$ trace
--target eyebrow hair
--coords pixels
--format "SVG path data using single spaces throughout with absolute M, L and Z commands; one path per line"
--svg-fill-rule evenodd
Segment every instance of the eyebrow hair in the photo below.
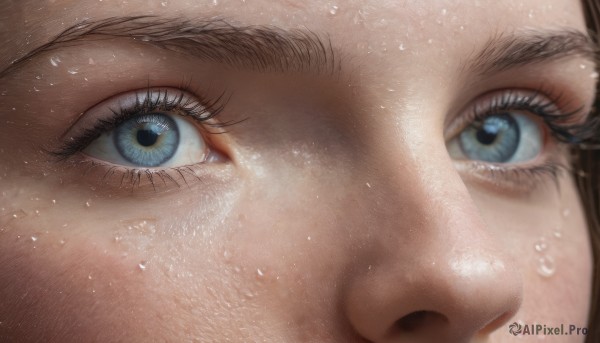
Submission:
M 580 56 L 595 63 L 598 59 L 598 48 L 596 44 L 587 34 L 574 30 L 566 29 L 564 30 L 538 31 L 527 31 L 508 34 L 500 34 L 491 38 L 478 53 L 468 60 L 463 67 L 483 74 L 498 72 L 524 65 L 552 61 L 572 56 Z
M 128 16 L 126 17 L 112 17 L 95 21 L 86 20 L 67 28 L 50 41 L 36 48 L 25 55 L 16 59 L 6 68 L 0 72 L 0 79 L 33 58 L 45 52 L 90 41 L 123 37 L 131 38 L 169 50 L 191 55 L 206 61 L 229 65 L 236 68 L 244 68 L 256 71 L 289 72 L 314 72 L 320 74 L 339 72 L 341 67 L 328 36 L 324 38 L 307 29 L 296 29 L 286 30 L 271 26 L 235 26 L 223 19 L 195 20 L 185 20 L 152 16 Z

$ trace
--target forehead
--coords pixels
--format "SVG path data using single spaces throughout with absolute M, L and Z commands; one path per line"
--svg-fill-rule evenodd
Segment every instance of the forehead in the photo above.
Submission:
M 404 35 L 406 39 L 422 34 L 443 36 L 448 34 L 449 29 L 460 28 L 469 32 L 491 32 L 526 26 L 573 26 L 583 29 L 583 20 L 580 0 L 508 0 L 492 2 L 477 0 L 464 1 L 450 0 L 419 1 L 415 0 L 273 0 L 167 0 L 161 1 L 131 0 L 51 0 L 43 2 L 35 0 L 13 1 L 3 7 L 1 33 L 42 34 L 43 29 L 58 30 L 62 27 L 68 27 L 84 19 L 126 15 L 154 15 L 178 17 L 202 17 L 209 18 L 217 16 L 239 21 L 243 24 L 270 24 L 285 28 L 306 27 L 346 38 L 367 36 L 371 34 Z

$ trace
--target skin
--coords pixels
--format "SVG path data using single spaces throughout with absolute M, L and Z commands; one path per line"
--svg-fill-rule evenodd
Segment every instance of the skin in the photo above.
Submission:
M 360 342 L 537 342 L 541 336 L 515 337 L 508 332 L 509 323 L 586 326 L 591 290 L 591 253 L 583 213 L 572 178 L 564 172 L 555 184 L 548 176 L 523 189 L 464 168 L 449 156 L 445 134 L 452 115 L 459 116 L 472 101 L 485 92 L 508 88 L 533 90 L 541 82 L 552 84 L 588 109 L 594 97 L 593 64 L 579 57 L 516 68 L 483 76 L 460 69 L 462 63 L 494 35 L 527 29 L 586 28 L 578 0 L 501 1 L 486 6 L 448 1 L 343 1 L 333 12 L 331 3 L 318 1 L 220 0 L 216 6 L 212 1 L 137 1 L 4 1 L 0 6 L 0 65 L 3 69 L 10 61 L 84 18 L 98 19 L 119 15 L 151 14 L 179 18 L 225 17 L 245 25 L 274 25 L 287 29 L 305 27 L 320 34 L 326 33 L 342 57 L 343 73 L 335 80 L 296 75 L 226 70 L 184 55 L 125 39 L 103 40 L 46 53 L 0 80 L 0 118 L 0 203 L 0 337 L 15 341 L 43 341 Z M 84 175 L 85 165 L 52 159 L 42 149 L 57 147 L 59 137 L 87 110 L 113 95 L 147 87 L 176 87 L 191 74 L 190 88 L 210 93 L 207 82 L 236 89 L 218 121 L 251 119 L 233 126 L 226 135 L 204 135 L 223 160 L 198 166 L 187 187 L 165 186 L 156 191 L 147 182 L 132 191 L 111 179 L 103 183 L 101 171 Z M 533 247 L 543 236 L 557 271 L 548 278 L 536 272 L 542 254 Z M 429 311 L 412 332 L 401 327 L 417 311 Z M 582 342 L 586 336 L 548 336 L 550 342 Z M 543 152 L 568 158 L 565 148 L 550 143 Z M 55 68 L 49 58 L 59 56 L 61 63 Z

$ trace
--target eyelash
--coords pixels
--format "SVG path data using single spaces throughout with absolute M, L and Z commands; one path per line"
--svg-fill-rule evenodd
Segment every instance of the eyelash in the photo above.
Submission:
M 93 127 L 84 129 L 80 133 L 66 141 L 56 150 L 46 152 L 60 160 L 68 160 L 69 164 L 78 166 L 84 170 L 84 175 L 97 171 L 100 182 L 107 184 L 116 179 L 114 184 L 120 188 L 128 188 L 132 191 L 140 187 L 147 182 L 152 188 L 156 192 L 162 182 L 168 190 L 168 181 L 179 188 L 184 184 L 189 186 L 188 176 L 201 181 L 206 171 L 202 168 L 196 168 L 205 163 L 160 169 L 140 168 L 132 168 L 107 164 L 82 157 L 70 160 L 95 140 L 102 134 L 116 128 L 132 116 L 140 113 L 157 112 L 163 112 L 176 113 L 185 117 L 189 117 L 197 123 L 199 128 L 209 134 L 221 134 L 227 132 L 225 128 L 241 122 L 248 118 L 237 121 L 219 122 L 213 120 L 223 111 L 232 96 L 225 90 L 212 100 L 198 96 L 198 92 L 188 89 L 185 85 L 179 88 L 171 90 L 149 87 L 144 94 L 137 91 L 135 105 L 128 107 L 122 107 L 117 110 L 109 109 L 114 114 L 108 119 L 98 119 Z M 186 93 L 194 96 L 193 98 L 187 97 Z
M 577 145 L 593 137 L 597 133 L 598 119 L 593 117 L 581 124 L 568 124 L 569 121 L 573 121 L 582 116 L 583 112 L 584 106 L 580 106 L 571 112 L 561 113 L 557 104 L 562 102 L 563 95 L 550 96 L 547 101 L 540 97 L 544 94 L 541 90 L 533 92 L 533 96 L 520 96 L 514 91 L 509 91 L 500 97 L 493 100 L 490 105 L 483 109 L 479 107 L 474 107 L 471 118 L 469 118 L 471 123 L 485 120 L 490 114 L 508 110 L 513 111 L 526 111 L 535 115 L 543 121 L 548 126 L 553 136 L 559 141 L 571 145 Z M 549 100 L 553 98 L 557 100 Z
M 569 124 L 584 116 L 584 106 L 580 106 L 569 112 L 562 113 L 558 104 L 563 103 L 563 107 L 567 107 L 569 103 L 564 103 L 563 94 L 555 94 L 550 90 L 537 89 L 528 96 L 523 96 L 516 91 L 508 91 L 496 97 L 485 106 L 474 105 L 468 115 L 460 120 L 461 124 L 467 122 L 462 128 L 477 122 L 481 123 L 491 115 L 504 111 L 523 111 L 534 115 L 542 121 L 556 141 L 571 146 L 577 146 L 596 136 L 600 127 L 600 119 L 596 117 L 588 117 L 585 122 L 576 124 Z M 515 188 L 521 188 L 526 187 L 530 189 L 550 178 L 558 188 L 558 179 L 562 172 L 569 170 L 568 164 L 552 156 L 542 164 L 527 167 L 498 164 L 491 164 L 487 162 L 469 161 L 470 169 L 476 173 L 485 174 L 495 182 Z
M 196 96 L 192 99 L 185 98 L 185 93 L 198 94 L 183 87 L 178 90 L 171 91 L 164 89 L 148 87 L 143 98 L 137 92 L 135 105 L 128 108 L 111 109 L 114 115 L 109 119 L 99 119 L 92 128 L 84 129 L 82 133 L 66 142 L 57 150 L 49 153 L 61 159 L 66 159 L 79 153 L 103 133 L 114 129 L 135 114 L 157 111 L 178 113 L 191 118 L 210 134 L 225 133 L 221 130 L 216 132 L 210 131 L 209 127 L 220 129 L 241 122 L 210 122 L 221 113 L 231 97 L 225 91 L 212 101 Z M 557 104 L 561 103 L 562 95 L 552 97 L 547 95 L 553 93 L 537 90 L 530 96 L 523 96 L 516 91 L 507 91 L 494 98 L 484 106 L 476 106 L 459 120 L 463 128 L 474 123 L 482 121 L 493 114 L 503 111 L 522 111 L 530 113 L 541 119 L 557 141 L 571 145 L 583 143 L 597 133 L 600 126 L 599 118 L 591 118 L 581 124 L 567 124 L 583 114 L 583 105 L 568 113 L 561 113 Z M 567 165 L 556 160 L 550 160 L 539 165 L 528 167 L 493 164 L 474 161 L 469 161 L 471 170 L 479 174 L 487 174 L 486 178 L 511 186 L 546 180 L 548 176 L 556 183 L 561 172 L 568 169 Z M 86 172 L 97 167 L 105 167 L 102 178 L 105 182 L 117 172 L 121 174 L 119 187 L 123 187 L 125 181 L 129 181 L 132 190 L 141 185 L 141 177 L 145 177 L 156 191 L 155 175 L 164 183 L 168 180 L 180 187 L 179 179 L 188 184 L 185 175 L 191 174 L 194 178 L 199 178 L 193 166 L 184 166 L 160 170 L 127 168 L 118 166 L 108 166 L 102 163 L 82 159 L 81 161 L 89 166 Z M 174 97 L 172 92 L 178 92 Z
M 230 98 L 225 91 L 212 101 L 198 96 L 194 99 L 186 99 L 185 92 L 196 94 L 182 87 L 175 96 L 167 90 L 156 89 L 149 87 L 143 100 L 139 98 L 141 93 L 136 93 L 136 100 L 134 106 L 127 108 L 122 107 L 117 110 L 110 109 L 114 115 L 108 119 L 99 119 L 93 127 L 84 129 L 82 133 L 66 142 L 57 150 L 48 152 L 62 160 L 68 158 L 83 150 L 103 133 L 114 129 L 136 114 L 154 112 L 174 112 L 186 117 L 192 118 L 206 133 L 213 134 L 225 133 L 221 131 L 211 131 L 207 128 L 221 129 L 241 122 L 228 122 L 218 123 L 210 121 L 218 116 L 226 106 Z

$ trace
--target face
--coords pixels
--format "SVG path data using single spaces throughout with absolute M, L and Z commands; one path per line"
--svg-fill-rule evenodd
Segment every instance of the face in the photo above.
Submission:
M 586 135 L 585 122 L 594 97 L 595 75 L 580 2 L 573 0 L 502 1 L 486 4 L 451 1 L 299 1 L 239 0 L 101 1 L 4 1 L 0 6 L 0 119 L 0 337 L 10 340 L 138 341 L 391 342 L 538 341 L 542 335 L 512 336 L 509 323 L 585 327 L 591 294 L 591 253 L 579 196 L 569 172 L 569 144 Z M 584 341 L 585 335 L 549 337 L 555 342 Z M 63 33 L 54 44 L 14 62 Z

